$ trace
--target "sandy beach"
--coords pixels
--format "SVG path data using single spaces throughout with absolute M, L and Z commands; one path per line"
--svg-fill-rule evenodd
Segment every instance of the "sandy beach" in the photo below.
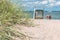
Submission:
M 28 38 L 24 40 L 60 40 L 60 20 L 55 20 L 43 19 L 36 19 L 34 20 L 33 21 L 33 22 L 35 26 L 33 27 L 25 27 L 17 25 L 17 27 L 21 27 L 21 32 L 25 33 L 26 35 L 32 37 L 32 38 L 25 37 Z

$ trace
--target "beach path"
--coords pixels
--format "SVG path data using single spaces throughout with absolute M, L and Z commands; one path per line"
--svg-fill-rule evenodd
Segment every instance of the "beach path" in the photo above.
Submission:
M 41 19 L 35 19 L 37 20 L 33 20 L 33 22 L 35 26 L 33 27 L 21 27 L 21 32 L 25 33 L 26 35 L 30 37 L 31 38 L 26 37 L 27 39 L 25 40 L 60 40 L 60 20 L 49 20 L 43 19 L 39 20 Z M 18 25 L 17 27 L 19 27 Z

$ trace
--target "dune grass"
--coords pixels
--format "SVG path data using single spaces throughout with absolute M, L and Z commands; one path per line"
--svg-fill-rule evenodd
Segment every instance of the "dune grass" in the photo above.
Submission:
M 8 0 L 0 0 L 0 40 L 18 40 L 14 38 L 22 39 L 21 40 L 26 36 L 24 34 L 18 31 L 17 32 L 15 28 L 14 30 L 15 27 L 12 25 L 19 24 L 28 24 L 28 19 L 29 21 L 28 16 L 29 15 L 25 14 L 23 11 L 22 12 L 20 7 L 19 9 Z M 23 21 L 23 19 L 24 19 L 24 20 Z

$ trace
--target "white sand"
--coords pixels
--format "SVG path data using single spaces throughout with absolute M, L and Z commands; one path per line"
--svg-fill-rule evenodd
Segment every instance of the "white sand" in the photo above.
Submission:
M 35 25 L 35 27 L 23 27 L 19 26 L 21 27 L 21 31 L 27 35 L 33 38 L 30 38 L 30 40 L 60 40 L 60 20 L 48 20 L 44 19 L 38 20 L 40 19 L 36 20 L 38 19 L 34 20 L 33 21 Z M 29 38 L 25 39 L 28 40 L 29 40 Z

